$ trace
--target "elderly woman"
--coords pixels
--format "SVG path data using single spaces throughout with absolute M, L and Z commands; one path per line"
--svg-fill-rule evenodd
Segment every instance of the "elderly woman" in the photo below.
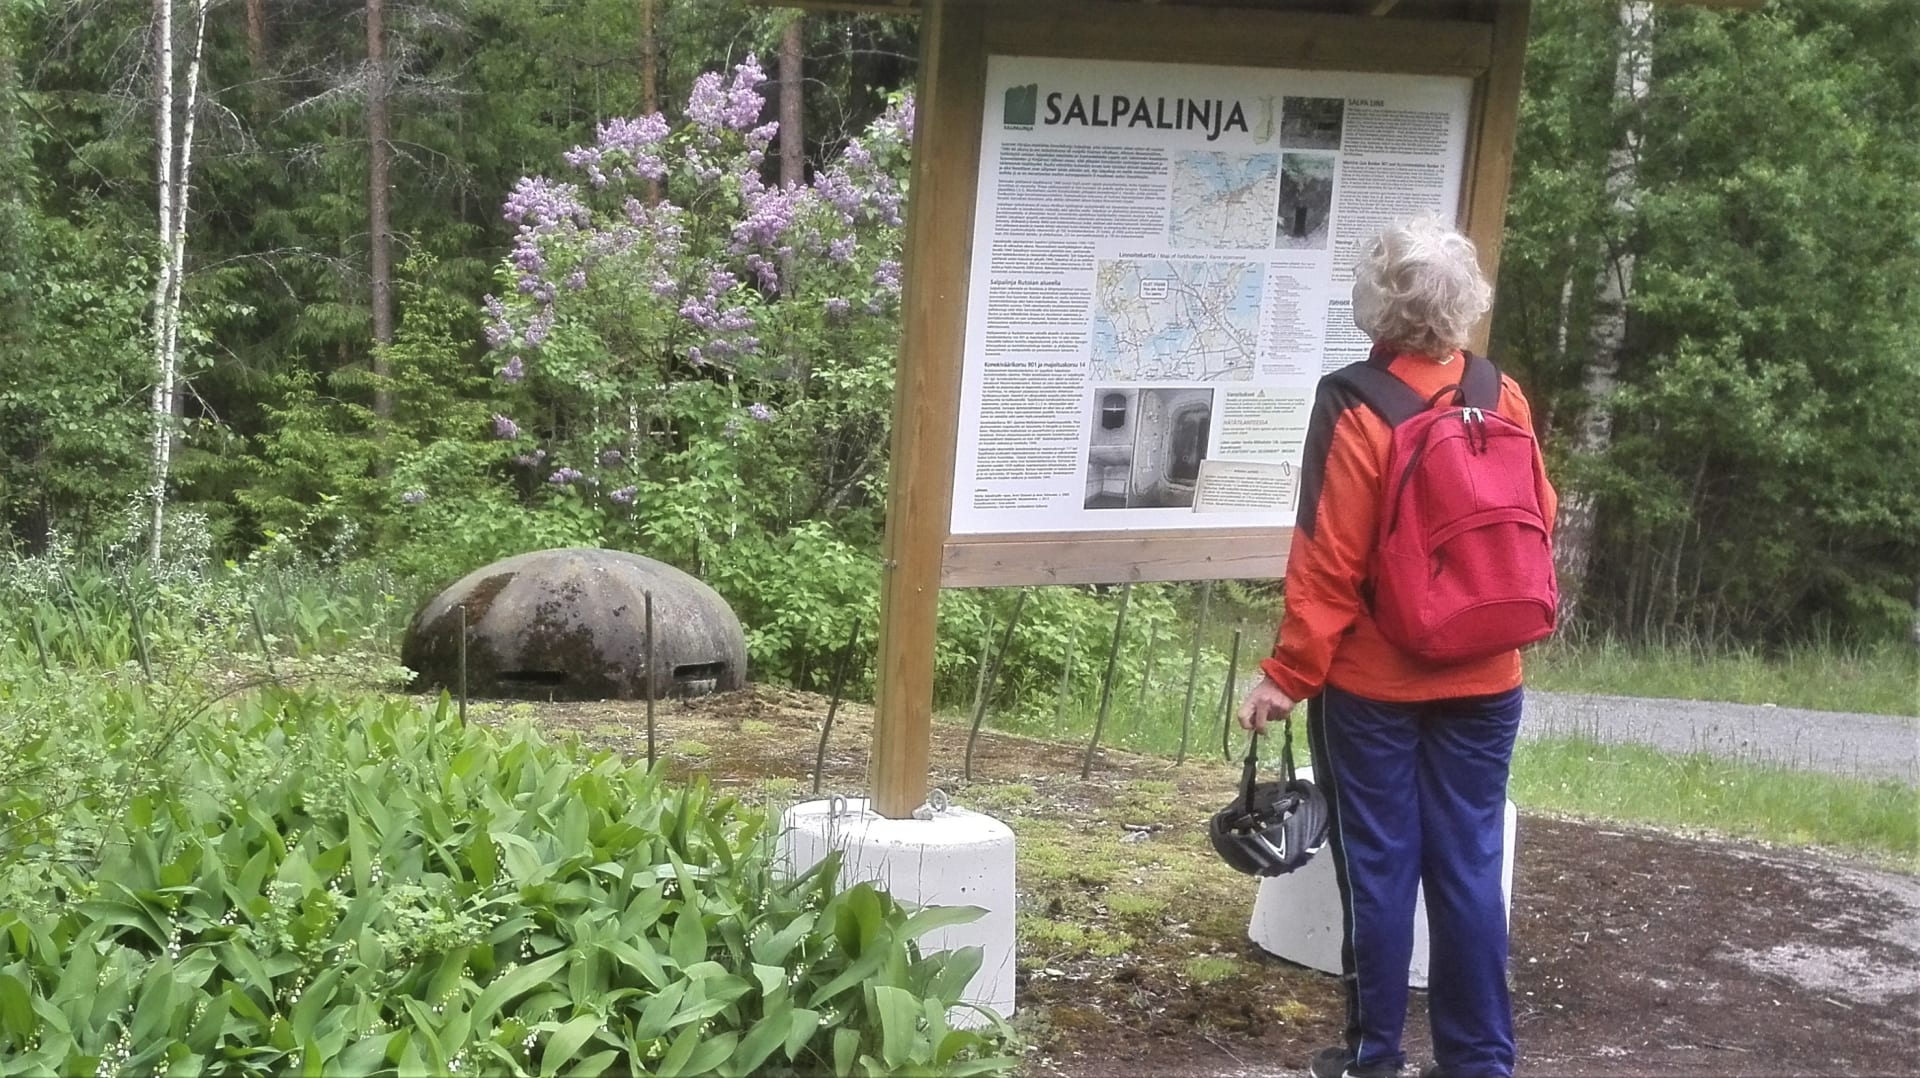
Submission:
M 1305 699 L 1315 772 L 1332 806 L 1331 848 L 1345 913 L 1343 964 L 1347 1001 L 1346 1043 L 1317 1053 L 1310 1070 L 1318 1078 L 1390 1076 L 1400 1072 L 1417 885 L 1424 882 L 1430 929 L 1430 1015 L 1435 1064 L 1424 1073 L 1456 1078 L 1510 1075 L 1516 1058 L 1507 980 L 1508 936 L 1502 885 L 1504 814 L 1510 759 L 1522 710 L 1521 663 L 1517 649 L 1452 664 L 1423 660 L 1390 641 L 1370 613 L 1369 588 L 1392 428 L 1344 384 L 1323 380 L 1306 439 L 1301 499 L 1285 585 L 1286 603 L 1275 647 L 1239 713 L 1242 726 L 1259 730 Z M 1488 361 L 1462 352 L 1473 328 L 1490 308 L 1491 294 L 1468 239 L 1430 217 L 1389 228 L 1366 249 L 1354 273 L 1354 321 L 1375 343 L 1368 363 L 1386 370 L 1429 400 L 1462 381 L 1463 367 Z M 1530 405 L 1513 380 L 1501 377 L 1496 412 L 1530 429 Z M 1540 469 L 1537 496 L 1546 521 L 1553 520 L 1554 496 Z

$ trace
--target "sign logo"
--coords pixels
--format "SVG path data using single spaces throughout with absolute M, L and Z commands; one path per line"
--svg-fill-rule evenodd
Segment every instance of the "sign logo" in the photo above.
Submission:
M 1036 123 L 1038 107 L 1038 83 L 1031 83 L 1026 85 L 1010 87 L 1005 94 L 1003 109 L 1003 127 L 1024 130 L 1032 130 Z

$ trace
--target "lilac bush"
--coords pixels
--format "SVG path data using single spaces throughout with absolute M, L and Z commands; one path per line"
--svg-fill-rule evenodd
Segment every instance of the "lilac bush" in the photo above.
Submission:
M 494 437 L 513 446 L 515 496 L 533 510 L 566 515 L 572 532 L 590 528 L 600 542 L 640 549 L 745 588 L 750 566 L 793 555 L 804 522 L 809 549 L 844 544 L 841 575 L 865 573 L 878 533 L 899 306 L 903 204 L 913 102 L 904 96 L 804 184 L 783 186 L 766 178 L 776 128 L 759 88 L 765 76 L 751 57 L 730 72 L 699 77 L 678 120 L 658 114 L 606 121 L 592 142 L 565 153 L 557 174 L 519 179 L 501 209 L 517 232 L 496 292 L 483 301 L 483 339 L 513 407 L 494 419 Z

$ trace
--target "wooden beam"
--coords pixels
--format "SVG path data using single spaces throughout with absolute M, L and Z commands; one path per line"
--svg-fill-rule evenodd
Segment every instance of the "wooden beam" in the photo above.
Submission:
M 986 73 L 983 9 L 962 0 L 928 0 L 921 29 L 920 96 L 917 102 L 904 266 L 903 331 L 896 386 L 881 603 L 876 712 L 870 765 L 873 809 L 888 818 L 905 819 L 924 803 L 927 787 L 941 562 L 949 528 Z
M 998 587 L 1034 584 L 1070 584 L 1227 579 L 1276 579 L 1284 576 L 1292 531 L 1291 527 L 1198 533 L 1187 531 L 1135 531 L 1107 534 L 1001 534 L 957 536 L 947 544 L 942 584 L 948 587 Z
M 987 21 L 987 48 L 992 53 L 1028 56 L 1192 63 L 1219 66 L 1272 67 L 1479 76 L 1486 72 L 1492 60 L 1493 30 L 1490 24 L 1401 18 L 1380 19 L 1260 9 L 1184 6 L 1171 4 L 1129 5 L 1124 19 L 1114 18 L 1120 5 L 1109 0 L 1059 0 L 1010 8 L 994 8 Z
M 1356 13 L 1371 17 L 1381 17 L 1390 13 L 1392 9 L 1398 5 L 1399 0 L 1356 0 Z
M 1493 26 L 1493 59 L 1487 74 L 1476 82 L 1468 139 L 1468 152 L 1459 212 L 1459 228 L 1474 241 L 1487 280 L 1497 281 L 1519 114 L 1531 0 L 1503 0 L 1496 7 Z M 1490 312 L 1475 331 L 1472 348 L 1485 352 L 1492 321 Z

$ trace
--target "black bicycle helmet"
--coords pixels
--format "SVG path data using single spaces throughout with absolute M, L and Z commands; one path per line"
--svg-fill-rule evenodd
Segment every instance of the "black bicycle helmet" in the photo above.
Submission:
M 1283 757 L 1286 781 L 1256 782 L 1259 733 L 1255 732 L 1244 760 L 1242 791 L 1227 807 L 1214 814 L 1209 823 L 1209 836 L 1216 851 L 1232 868 L 1249 875 L 1267 877 L 1288 874 L 1307 862 L 1326 842 L 1329 826 L 1329 813 L 1324 794 L 1311 782 L 1296 776 L 1291 751 L 1291 718 L 1284 725 Z

